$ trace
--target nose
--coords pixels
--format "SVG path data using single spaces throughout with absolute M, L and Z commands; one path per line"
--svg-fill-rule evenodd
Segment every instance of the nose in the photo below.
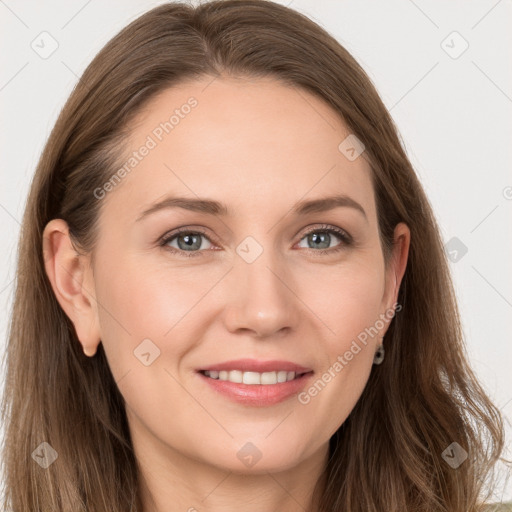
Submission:
M 300 317 L 300 310 L 301 302 L 295 290 L 297 286 L 291 273 L 284 263 L 278 261 L 277 257 L 271 254 L 272 250 L 265 250 L 256 260 L 250 263 L 241 258 L 236 258 L 233 268 L 224 283 L 225 288 L 225 297 L 229 297 L 229 301 L 223 309 L 224 321 L 229 333 L 249 331 L 253 337 L 266 338 L 283 334 L 287 331 L 296 330 Z

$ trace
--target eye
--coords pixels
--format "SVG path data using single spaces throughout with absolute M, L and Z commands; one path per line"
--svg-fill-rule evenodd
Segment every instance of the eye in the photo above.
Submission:
M 173 252 L 181 254 L 186 257 L 191 257 L 199 255 L 201 249 L 209 249 L 202 244 L 202 238 L 206 239 L 211 244 L 209 239 L 203 231 L 197 230 L 193 231 L 188 228 L 183 228 L 164 236 L 159 243 L 160 246 L 168 248 Z M 170 243 L 176 241 L 177 246 L 171 246 Z
M 306 249 L 313 249 L 313 252 L 324 254 L 325 253 L 333 253 L 341 250 L 352 244 L 352 237 L 342 229 L 332 226 L 324 225 L 319 228 L 313 229 L 307 232 L 301 240 L 306 240 L 306 243 L 311 243 L 313 247 L 306 247 Z M 333 234 L 335 238 L 341 239 L 341 243 L 334 247 L 329 246 L 333 239 Z
M 161 246 L 172 252 L 181 256 L 190 257 L 200 256 L 203 250 L 212 248 L 212 243 L 206 233 L 199 229 L 181 228 L 163 236 L 158 243 Z M 334 226 L 327 225 L 323 225 L 307 232 L 300 241 L 306 240 L 306 243 L 311 242 L 312 247 L 305 247 L 309 251 L 322 254 L 327 253 L 331 254 L 344 249 L 352 244 L 352 238 L 348 233 L 341 229 Z M 330 245 L 333 239 L 333 235 L 342 242 L 332 248 Z M 203 239 L 207 240 L 206 248 L 203 243 Z

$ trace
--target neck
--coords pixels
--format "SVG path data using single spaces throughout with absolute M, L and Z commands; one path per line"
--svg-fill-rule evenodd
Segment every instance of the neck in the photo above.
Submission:
M 278 511 L 283 512 L 319 512 L 319 504 L 313 502 L 313 494 L 318 481 L 321 486 L 325 485 L 323 471 L 327 462 L 328 444 L 310 457 L 301 461 L 297 466 L 286 470 L 275 472 L 266 471 L 261 473 L 240 473 L 208 465 L 196 460 L 192 460 L 173 450 L 159 452 L 160 458 L 155 451 L 148 457 L 149 451 L 136 453 L 139 466 L 141 500 L 143 504 L 143 512 L 168 512 L 172 510 L 187 512 L 198 512 L 205 510 L 212 512 L 239 512 L 242 505 L 244 512 Z

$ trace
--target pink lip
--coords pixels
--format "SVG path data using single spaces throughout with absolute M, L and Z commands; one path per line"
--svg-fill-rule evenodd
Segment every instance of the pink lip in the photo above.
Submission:
M 224 395 L 235 402 L 246 405 L 261 407 L 273 405 L 281 402 L 297 394 L 310 382 L 313 372 L 308 373 L 297 378 L 291 381 L 269 385 L 251 385 L 226 381 L 222 381 L 208 377 L 198 372 L 199 377 L 215 391 Z M 286 368 L 280 367 L 284 370 Z
M 234 370 L 247 371 L 251 371 L 260 373 L 274 371 L 293 371 L 297 374 L 312 372 L 311 368 L 304 367 L 294 363 L 287 361 L 274 360 L 268 361 L 260 361 L 253 359 L 237 359 L 200 368 L 198 371 L 229 371 Z

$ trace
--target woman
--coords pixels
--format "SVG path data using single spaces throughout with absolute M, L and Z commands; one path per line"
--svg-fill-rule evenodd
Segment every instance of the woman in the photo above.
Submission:
M 170 3 L 151 10 L 126 27 L 95 57 L 64 107 L 42 155 L 29 196 L 21 234 L 17 286 L 7 356 L 7 382 L 4 397 L 6 506 L 16 511 L 209 511 L 242 509 L 246 511 L 482 511 L 484 482 L 503 449 L 503 420 L 466 362 L 459 316 L 438 226 L 427 198 L 400 143 L 395 126 L 366 74 L 341 45 L 305 16 L 272 2 L 227 0 L 198 6 Z

